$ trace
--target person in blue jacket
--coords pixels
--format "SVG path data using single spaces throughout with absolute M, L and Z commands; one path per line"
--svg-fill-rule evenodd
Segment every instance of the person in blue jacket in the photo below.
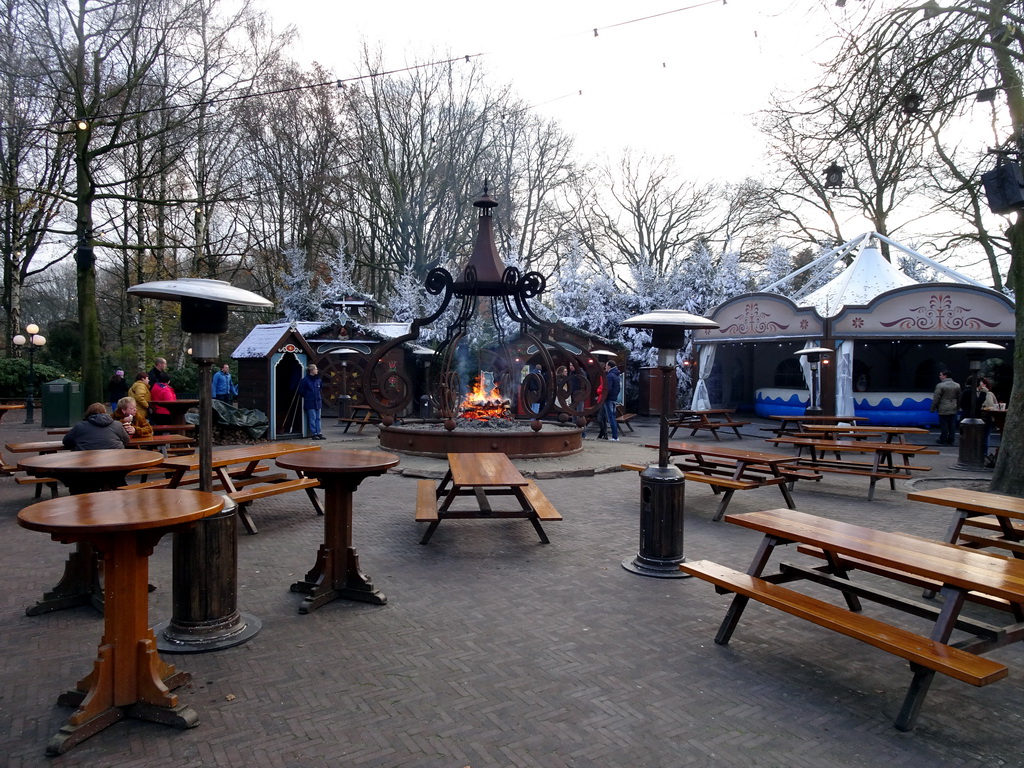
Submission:
M 321 434 L 322 382 L 319 376 L 318 367 L 314 364 L 308 364 L 307 369 L 307 374 L 300 382 L 298 386 L 298 395 L 303 398 L 303 409 L 305 410 L 310 438 L 316 440 L 325 440 L 324 436 Z
M 606 373 L 606 384 L 607 390 L 604 405 L 607 422 L 611 431 L 610 441 L 618 441 L 619 437 L 616 416 L 616 408 L 621 387 L 620 373 L 613 359 L 605 363 Z
M 212 394 L 213 398 L 230 404 L 238 394 L 238 389 L 232 380 L 229 364 L 226 363 L 222 365 L 220 370 L 213 375 L 212 380 Z

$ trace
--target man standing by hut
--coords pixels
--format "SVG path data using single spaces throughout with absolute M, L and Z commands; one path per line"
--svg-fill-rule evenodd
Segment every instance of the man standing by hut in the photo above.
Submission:
M 944 370 L 939 373 L 939 382 L 934 391 L 930 411 L 938 413 L 940 428 L 939 445 L 953 446 L 956 432 L 956 415 L 958 411 L 961 388 L 953 379 L 950 371 Z
M 303 398 L 303 408 L 306 412 L 308 429 L 310 438 L 316 440 L 325 440 L 324 436 L 321 434 L 322 382 L 319 376 L 318 369 L 315 364 L 308 364 L 307 369 L 307 375 L 300 382 L 298 386 L 298 395 Z

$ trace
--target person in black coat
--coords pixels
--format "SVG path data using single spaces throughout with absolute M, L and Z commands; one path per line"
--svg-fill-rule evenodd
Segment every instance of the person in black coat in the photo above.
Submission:
M 97 402 L 90 405 L 86 411 L 84 420 L 80 421 L 63 436 L 62 443 L 66 448 L 77 451 L 109 449 L 125 449 L 129 444 L 129 438 L 122 423 L 113 419 L 107 412 L 105 404 Z

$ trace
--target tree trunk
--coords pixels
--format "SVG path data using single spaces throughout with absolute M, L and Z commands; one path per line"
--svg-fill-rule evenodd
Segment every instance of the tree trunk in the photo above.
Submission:
M 1001 435 L 997 461 L 990 486 L 992 492 L 1024 497 L 1024 474 L 1020 470 L 1024 449 L 1024 302 L 1019 288 L 1024 285 L 1024 226 L 1021 221 L 1022 213 L 1017 213 L 1018 220 L 1008 228 L 1007 235 L 1011 244 L 1011 261 L 1006 284 L 1016 291 L 1015 314 L 1015 333 L 1013 355 L 1013 386 L 1007 406 L 1005 426 Z

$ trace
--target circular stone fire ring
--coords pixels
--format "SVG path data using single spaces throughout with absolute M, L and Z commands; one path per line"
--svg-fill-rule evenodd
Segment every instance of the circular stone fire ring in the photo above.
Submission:
M 540 431 L 524 430 L 447 430 L 432 426 L 379 426 L 379 442 L 380 448 L 406 455 L 445 458 L 448 453 L 501 452 L 512 458 L 543 458 L 570 455 L 583 451 L 582 429 L 575 427 L 545 424 Z

